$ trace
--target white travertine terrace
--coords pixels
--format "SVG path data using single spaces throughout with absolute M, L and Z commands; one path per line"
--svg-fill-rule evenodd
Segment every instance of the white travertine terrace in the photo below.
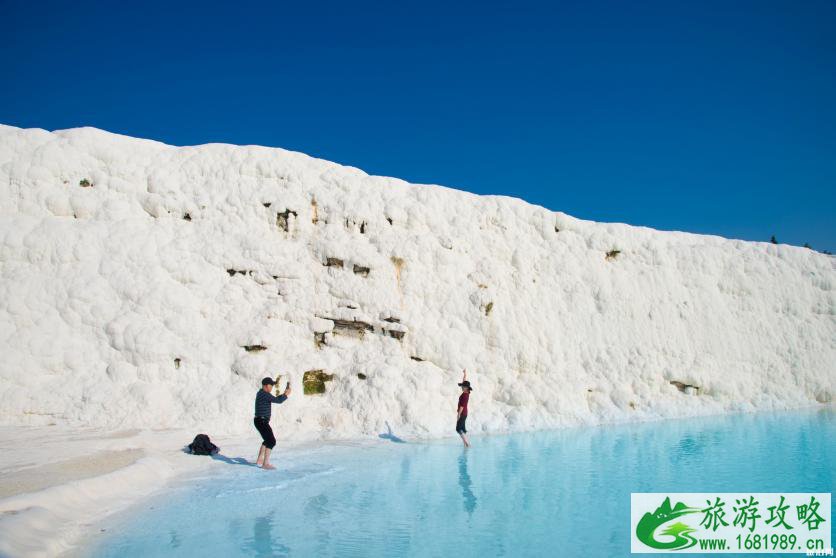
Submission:
M 477 195 L 438 186 L 414 185 L 280 149 L 212 144 L 194 147 L 174 147 L 86 128 L 55 132 L 0 126 L 0 423 L 10 425 L 85 425 L 112 429 L 190 427 L 214 433 L 251 432 L 253 398 L 263 376 L 283 374 L 296 389 L 289 401 L 273 410 L 282 439 L 327 439 L 376 435 L 390 428 L 400 436 L 431 437 L 453 434 L 457 383 L 465 366 L 474 385 L 469 429 L 480 433 L 762 409 L 782 409 L 830 402 L 836 374 L 836 311 L 834 258 L 802 248 L 580 220 L 511 198 Z M 303 373 L 315 369 L 334 376 L 321 395 L 303 395 Z

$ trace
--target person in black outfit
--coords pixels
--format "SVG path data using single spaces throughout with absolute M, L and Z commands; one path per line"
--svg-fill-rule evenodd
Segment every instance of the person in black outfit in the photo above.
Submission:
M 287 399 L 291 392 L 289 383 L 282 395 L 276 396 L 272 395 L 271 391 L 275 383 L 272 378 L 267 377 L 262 380 L 262 389 L 258 391 L 255 400 L 255 410 L 254 425 L 262 437 L 263 442 L 260 448 L 256 464 L 263 469 L 276 469 L 269 462 L 269 458 L 272 448 L 276 445 L 276 440 L 269 423 L 271 415 L 271 405 L 274 403 L 282 403 Z

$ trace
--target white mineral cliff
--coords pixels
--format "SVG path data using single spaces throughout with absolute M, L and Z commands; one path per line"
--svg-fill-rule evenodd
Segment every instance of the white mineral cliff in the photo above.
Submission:
M 215 433 L 252 430 L 253 397 L 263 376 L 283 374 L 296 389 L 289 402 L 273 409 L 283 438 L 304 439 L 366 436 L 392 430 L 400 436 L 427 437 L 453 434 L 457 383 L 465 366 L 474 385 L 469 428 L 477 433 L 746 410 L 787 408 L 831 402 L 836 366 L 836 259 L 807 249 L 583 221 L 511 198 L 477 195 L 437 186 L 413 185 L 279 149 L 222 145 L 175 147 L 87 128 L 53 132 L 0 126 L 0 423 L 10 425 L 68 424 L 118 428 L 192 427 Z M 323 393 L 303 395 L 304 373 L 321 370 L 307 386 Z

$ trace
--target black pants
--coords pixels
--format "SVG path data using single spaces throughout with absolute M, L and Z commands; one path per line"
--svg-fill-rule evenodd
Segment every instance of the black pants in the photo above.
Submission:
M 271 449 L 275 446 L 276 442 L 274 435 L 269 423 L 269 419 L 258 417 L 254 417 L 254 423 L 255 427 L 263 438 L 263 445 L 269 449 Z
M 467 432 L 465 425 L 467 415 L 463 415 L 458 418 L 456 425 L 456 432 L 460 434 L 463 434 Z

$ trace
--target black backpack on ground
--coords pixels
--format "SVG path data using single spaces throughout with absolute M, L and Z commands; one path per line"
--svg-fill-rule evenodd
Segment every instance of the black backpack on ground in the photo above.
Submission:
M 190 453 L 197 455 L 210 455 L 218 452 L 219 448 L 210 441 L 208 435 L 204 434 L 198 434 L 192 443 L 188 445 Z

